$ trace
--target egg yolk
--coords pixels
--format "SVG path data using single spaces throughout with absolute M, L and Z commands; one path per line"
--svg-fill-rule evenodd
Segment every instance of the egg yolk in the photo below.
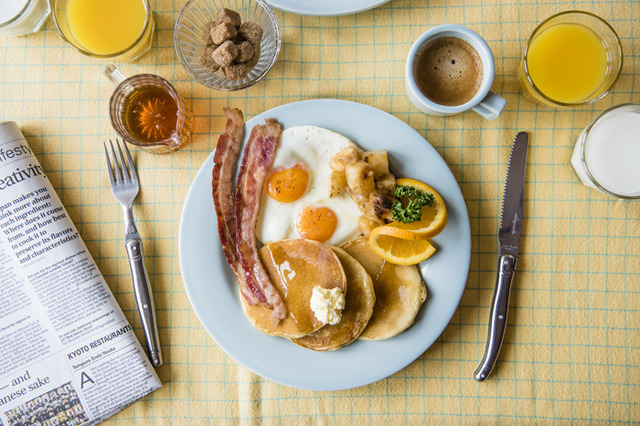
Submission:
M 296 164 L 295 166 L 273 172 L 268 179 L 267 190 L 270 197 L 277 201 L 286 203 L 295 201 L 303 196 L 307 188 L 309 180 L 309 174 L 301 164 Z
M 302 238 L 324 242 L 330 239 L 334 232 L 337 226 L 337 217 L 331 209 L 325 207 L 307 206 L 298 217 L 296 225 L 298 233 Z

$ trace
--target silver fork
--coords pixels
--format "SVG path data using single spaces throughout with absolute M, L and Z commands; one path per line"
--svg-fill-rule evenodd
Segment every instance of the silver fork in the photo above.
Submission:
M 139 182 L 134 164 L 126 144 L 124 143 L 124 153 L 126 153 L 126 160 L 119 142 L 116 138 L 118 156 L 110 139 L 111 158 L 107 145 L 103 142 L 110 182 L 113 194 L 116 199 L 121 205 L 123 210 L 125 227 L 125 243 L 132 275 L 135 296 L 147 343 L 149 356 L 154 367 L 160 367 L 163 363 L 157 327 L 153 297 L 146 268 L 144 262 L 143 245 L 134 220 L 132 210 L 132 204 L 139 191 Z

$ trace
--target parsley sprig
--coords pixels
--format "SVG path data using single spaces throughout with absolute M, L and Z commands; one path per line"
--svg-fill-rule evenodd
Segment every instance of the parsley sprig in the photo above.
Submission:
M 422 215 L 422 208 L 425 206 L 433 206 L 435 196 L 431 193 L 423 192 L 413 187 L 409 186 L 400 185 L 396 187 L 394 194 L 399 200 L 395 201 L 392 207 L 392 216 L 394 220 L 405 223 L 412 223 L 420 220 Z M 406 200 L 406 206 L 403 206 L 402 200 Z

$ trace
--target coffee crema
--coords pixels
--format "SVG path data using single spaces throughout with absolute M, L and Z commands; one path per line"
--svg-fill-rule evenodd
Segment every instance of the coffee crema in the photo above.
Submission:
M 435 103 L 447 106 L 456 106 L 464 104 L 473 98 L 480 88 L 483 78 L 483 66 L 481 58 L 475 49 L 468 42 L 456 37 L 442 37 L 428 42 L 421 48 L 416 57 L 413 70 L 415 81 L 422 94 Z

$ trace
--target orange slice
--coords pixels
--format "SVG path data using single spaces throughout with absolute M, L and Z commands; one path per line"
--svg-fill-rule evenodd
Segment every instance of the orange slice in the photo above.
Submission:
M 427 239 L 406 239 L 393 235 L 398 230 L 388 226 L 381 226 L 373 229 L 369 237 L 369 244 L 376 254 L 386 261 L 398 265 L 415 265 L 425 260 L 435 253 L 436 249 L 430 243 Z
M 432 206 L 423 206 L 421 220 L 413 223 L 405 223 L 394 221 L 384 227 L 393 227 L 397 229 L 391 235 L 397 237 L 411 240 L 426 239 L 431 239 L 443 231 L 447 224 L 448 216 L 446 206 L 442 197 L 430 186 L 417 180 L 408 178 L 397 179 L 397 186 L 408 186 L 413 187 L 423 192 L 433 193 L 434 197 L 434 201 Z

